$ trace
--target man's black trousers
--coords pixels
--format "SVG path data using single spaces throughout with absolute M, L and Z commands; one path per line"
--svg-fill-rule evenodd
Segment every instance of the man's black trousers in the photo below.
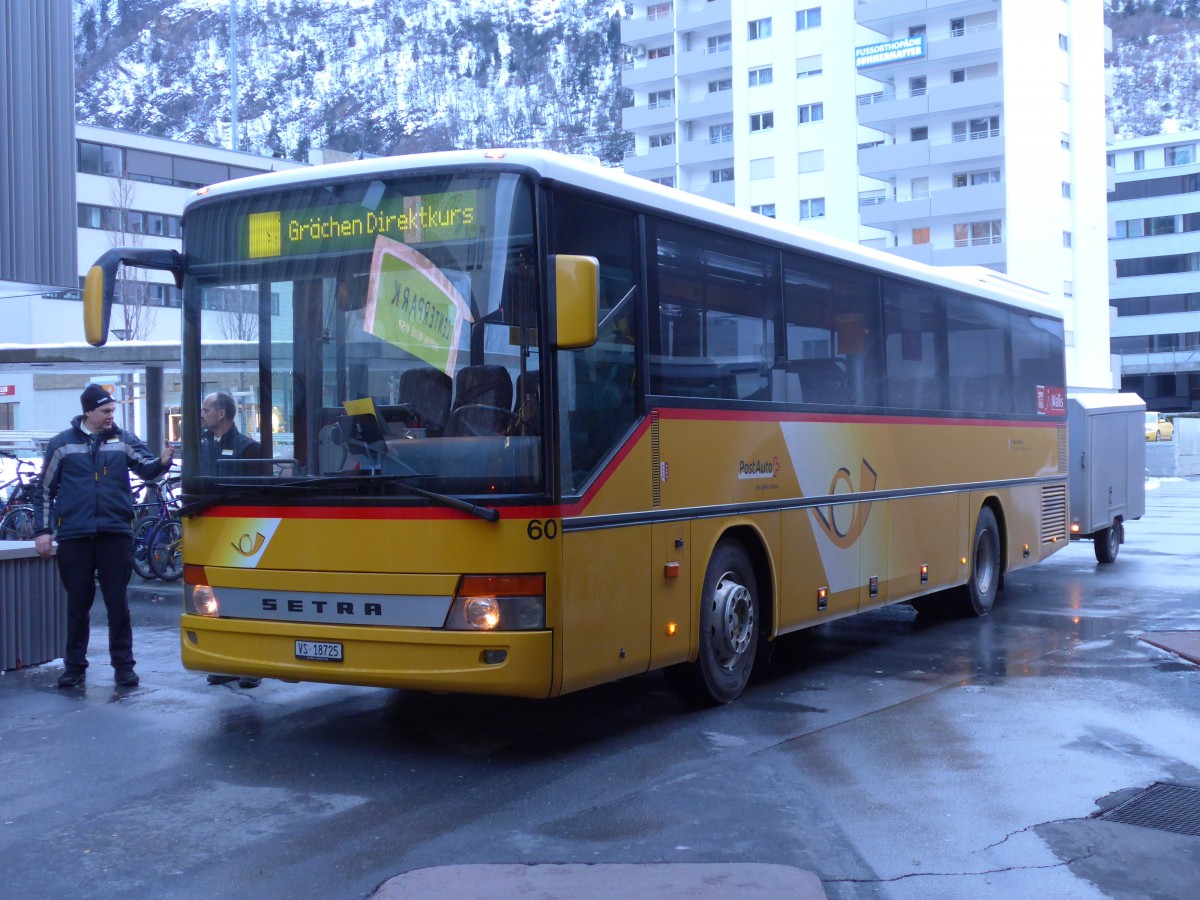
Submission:
M 60 575 L 67 593 L 67 645 L 64 660 L 67 671 L 87 668 L 87 653 L 90 629 L 90 611 L 94 601 L 97 579 L 106 607 L 108 620 L 110 661 L 114 669 L 132 668 L 135 664 L 132 649 L 132 628 L 126 593 L 132 573 L 133 542 L 131 534 L 105 533 L 83 538 L 58 541 L 57 557 Z

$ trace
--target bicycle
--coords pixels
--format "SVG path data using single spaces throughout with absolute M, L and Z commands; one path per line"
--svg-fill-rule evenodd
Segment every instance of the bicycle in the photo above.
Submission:
M 0 493 L 5 498 L 0 506 L 0 540 L 32 540 L 34 528 L 34 512 L 33 503 L 36 497 L 40 476 L 34 463 L 8 452 L 0 451 L 0 455 L 16 461 L 15 477 L 0 487 Z
M 133 565 L 137 574 L 146 579 L 161 578 L 165 580 L 175 580 L 182 575 L 182 564 L 178 565 L 177 574 L 167 562 L 165 554 L 170 542 L 169 534 L 165 544 L 155 551 L 155 536 L 160 529 L 172 523 L 179 525 L 177 512 L 179 504 L 175 491 L 178 479 L 155 479 L 135 488 L 144 498 L 147 491 L 152 495 L 149 500 L 144 499 L 135 506 L 135 520 L 133 530 Z M 156 569 L 154 562 L 156 554 L 163 557 Z

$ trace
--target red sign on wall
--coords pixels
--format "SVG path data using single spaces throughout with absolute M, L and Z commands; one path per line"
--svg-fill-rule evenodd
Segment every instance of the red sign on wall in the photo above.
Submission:
M 1038 385 L 1036 389 L 1037 393 L 1037 414 L 1061 416 L 1066 414 L 1066 393 L 1065 388 Z
M 0 397 L 15 396 L 15 385 L 0 385 Z

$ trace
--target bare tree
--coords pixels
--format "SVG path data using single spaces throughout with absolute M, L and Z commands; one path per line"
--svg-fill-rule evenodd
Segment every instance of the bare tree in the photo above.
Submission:
M 255 294 L 244 289 L 232 288 L 220 290 L 221 307 L 217 321 L 219 330 L 226 339 L 233 340 L 255 341 L 258 337 L 258 318 L 254 310 L 256 298 Z
M 117 274 L 116 295 L 121 311 L 118 337 L 127 340 L 145 339 L 153 326 L 156 312 L 150 304 L 149 278 L 147 270 L 122 266 Z M 133 209 L 135 183 L 126 171 L 121 176 L 113 180 L 110 195 L 114 212 L 105 223 L 109 247 L 139 247 L 144 244 L 146 223 L 143 214 Z

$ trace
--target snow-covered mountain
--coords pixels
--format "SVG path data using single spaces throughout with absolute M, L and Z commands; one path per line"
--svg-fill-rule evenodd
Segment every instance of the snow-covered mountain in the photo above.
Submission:
M 238 147 L 264 154 L 306 159 L 311 146 L 376 155 L 461 147 L 533 144 L 593 154 L 610 163 L 618 162 L 633 140 L 620 129 L 620 111 L 628 95 L 620 88 L 620 19 L 631 11 L 623 0 L 237 0 Z M 204 144 L 230 146 L 230 0 L 75 0 L 78 121 Z M 1200 126 L 1200 0 L 1106 0 L 1115 46 L 1107 61 L 1114 75 L 1113 122 L 1118 135 L 1135 136 Z
M 618 160 L 633 141 L 620 130 L 619 21 L 629 11 L 621 0 L 236 0 L 238 148 L 304 160 L 310 147 L 326 147 L 352 153 L 382 154 L 462 147 L 536 144 Z M 77 121 L 216 146 L 230 146 L 230 0 L 75 0 Z

